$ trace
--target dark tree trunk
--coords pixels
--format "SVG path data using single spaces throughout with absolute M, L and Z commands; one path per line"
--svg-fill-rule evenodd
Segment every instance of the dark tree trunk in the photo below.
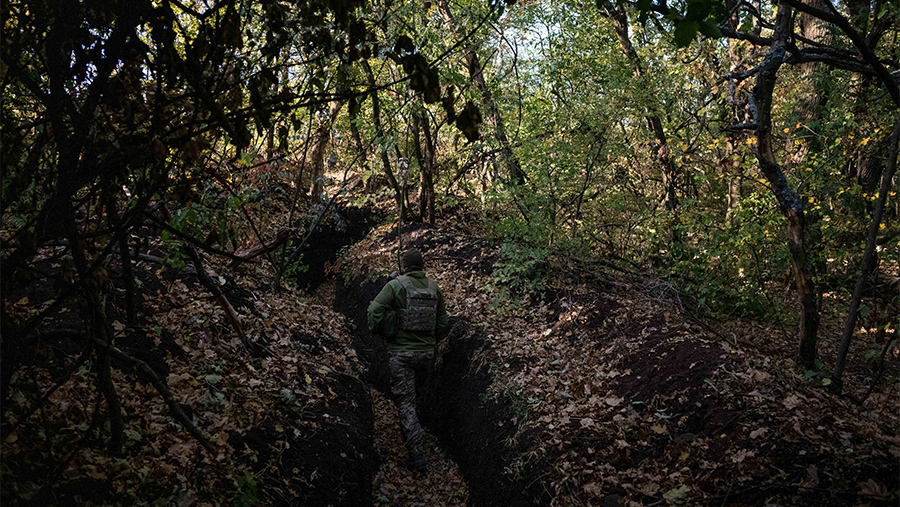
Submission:
M 822 62 L 806 62 L 799 65 L 800 82 L 798 86 L 798 92 L 799 98 L 794 107 L 793 113 L 801 123 L 806 124 L 811 120 L 819 115 L 819 111 L 825 106 L 828 100 L 827 87 L 816 87 L 816 76 L 826 68 Z M 803 35 L 808 40 L 824 44 L 827 40 L 829 31 L 825 22 L 815 17 L 805 13 L 800 13 L 800 23 Z M 785 160 L 793 165 L 803 163 L 810 149 L 810 142 L 805 139 L 796 144 L 794 135 L 787 135 L 785 150 L 792 155 Z M 822 9 L 826 0 L 806 0 L 814 7 Z
M 783 61 L 788 40 L 791 35 L 791 8 L 783 3 L 779 4 L 773 43 L 768 54 L 762 63 L 753 93 L 757 107 L 756 121 L 757 153 L 760 169 L 772 188 L 782 213 L 787 221 L 787 234 L 792 263 L 792 270 L 801 305 L 799 337 L 799 362 L 810 370 L 815 364 L 819 318 L 816 287 L 810 271 L 807 253 L 807 223 L 802 199 L 788 183 L 782 168 L 777 162 L 773 148 L 771 111 L 774 87 L 777 79 L 777 73 Z
M 421 219 L 430 223 L 434 223 L 434 209 L 435 195 L 433 182 L 434 178 L 434 149 L 430 126 L 426 111 L 422 110 L 413 115 L 414 148 L 416 157 L 419 163 L 420 173 L 419 214 Z M 422 141 L 424 136 L 424 148 Z
M 369 165 L 368 149 L 363 142 L 362 137 L 357 124 L 359 109 L 359 103 L 356 98 L 352 98 L 348 108 L 348 113 L 350 120 L 350 126 L 351 136 L 356 147 L 358 155 L 359 164 L 363 172 L 367 172 L 371 169 Z M 365 189 L 371 192 L 374 179 L 370 177 L 366 184 Z
M 312 180 L 310 186 L 310 193 L 313 201 L 317 201 L 321 199 L 324 186 L 325 168 L 325 152 L 331 137 L 332 126 L 344 102 L 336 99 L 330 103 L 328 117 L 318 126 L 314 135 L 312 147 L 309 156 Z
M 378 95 L 376 81 L 372 70 L 367 61 L 364 59 L 360 61 L 367 78 L 369 88 L 371 89 L 371 94 L 373 114 L 373 121 L 376 131 L 376 137 L 380 138 L 384 138 L 384 131 L 381 119 L 381 115 L 380 100 Z M 391 167 L 390 159 L 386 149 L 381 149 L 381 160 L 384 173 L 389 183 L 394 190 L 398 209 L 402 209 L 402 191 Z
M 900 118 L 895 122 L 891 140 L 887 170 L 882 180 L 880 192 L 875 211 L 870 228 L 862 264 L 862 271 L 856 284 L 844 328 L 840 347 L 834 373 L 835 387 L 839 393 L 842 388 L 842 378 L 846 362 L 846 357 L 852 337 L 856 322 L 864 289 L 870 277 L 875 270 L 877 262 L 875 249 L 879 230 L 892 180 L 896 170 L 898 154 L 898 144 L 900 144 Z

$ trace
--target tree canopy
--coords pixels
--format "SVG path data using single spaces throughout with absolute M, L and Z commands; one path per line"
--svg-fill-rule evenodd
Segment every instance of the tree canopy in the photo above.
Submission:
M 136 359 L 115 346 L 118 338 L 138 324 L 132 266 L 143 254 L 139 245 L 159 244 L 156 261 L 193 273 L 220 301 L 237 334 L 242 335 L 240 319 L 204 266 L 212 259 L 239 265 L 254 244 L 273 273 L 272 290 L 289 286 L 308 268 L 311 235 L 342 202 L 377 203 L 399 225 L 448 217 L 476 223 L 487 239 L 502 247 L 494 282 L 496 311 L 522 311 L 519 295 L 545 293 L 548 261 L 560 257 L 657 274 L 676 285 L 690 311 L 708 318 L 753 318 L 777 323 L 795 338 L 800 369 L 840 393 L 851 344 L 861 327 L 884 333 L 899 326 L 900 207 L 895 180 L 900 123 L 900 6 L 889 0 L 654 0 L 540 1 L 248 0 L 30 1 L 4 0 L 0 71 L 2 87 L 2 267 L 2 395 L 6 412 L 21 366 L 32 365 L 45 337 L 79 329 L 67 375 L 90 357 L 97 391 L 107 407 L 107 452 L 120 457 L 128 440 L 112 363 Z M 824 362 L 819 351 L 823 315 L 845 322 L 835 353 Z M 108 315 L 112 273 L 122 273 L 126 323 Z M 24 289 L 36 279 L 47 280 L 54 293 L 41 306 L 23 309 Z M 188 420 L 158 381 L 159 394 L 187 427 Z M 47 323 L 70 309 L 76 317 L 62 330 Z

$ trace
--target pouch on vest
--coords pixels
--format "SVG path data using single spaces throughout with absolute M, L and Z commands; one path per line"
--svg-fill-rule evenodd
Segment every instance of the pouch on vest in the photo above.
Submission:
M 407 331 L 430 332 L 435 330 L 437 321 L 438 290 L 435 282 L 429 279 L 427 288 L 418 288 L 413 285 L 411 280 L 408 276 L 404 275 L 397 278 L 406 291 L 406 308 L 397 309 L 400 324 L 400 328 Z

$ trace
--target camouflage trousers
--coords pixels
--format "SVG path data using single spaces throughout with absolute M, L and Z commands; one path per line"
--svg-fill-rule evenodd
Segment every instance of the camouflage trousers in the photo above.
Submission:
M 416 392 L 417 378 L 420 387 L 425 385 L 433 367 L 434 357 L 434 352 L 395 352 L 389 351 L 388 354 L 392 392 L 394 400 L 398 407 L 403 438 L 410 456 L 426 456 L 426 448 L 424 434 L 416 410 Z

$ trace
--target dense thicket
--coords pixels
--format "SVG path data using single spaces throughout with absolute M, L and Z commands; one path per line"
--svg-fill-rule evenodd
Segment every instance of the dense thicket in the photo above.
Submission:
M 204 273 L 201 253 L 240 260 L 242 247 L 276 237 L 264 218 L 267 205 L 290 210 L 281 246 L 265 254 L 280 276 L 304 269 L 299 247 L 340 196 L 361 201 L 389 194 L 401 219 L 433 221 L 441 213 L 479 217 L 491 238 L 503 244 L 504 258 L 495 271 L 500 291 L 540 291 L 547 261 L 560 256 L 606 261 L 625 269 L 653 269 L 677 282 L 692 309 L 718 316 L 740 314 L 798 322 L 798 356 L 807 370 L 815 369 L 820 313 L 847 315 L 847 331 L 836 364 L 839 381 L 857 315 L 881 331 L 897 327 L 898 203 L 893 176 L 897 162 L 900 7 L 888 0 L 625 2 L 451 2 L 226 0 L 218 1 L 3 1 L 2 88 L 2 396 L 9 397 L 11 378 L 48 332 L 46 317 L 71 306 L 85 332 L 73 365 L 94 357 L 97 388 L 108 408 L 110 454 L 121 454 L 124 429 L 109 365 L 117 334 L 105 312 L 110 262 L 128 276 L 136 244 L 157 238 L 168 245 L 167 263 Z M 16 290 L 37 276 L 52 278 L 56 292 L 48 305 L 25 313 L 12 304 Z M 133 288 L 128 281 L 126 302 L 133 321 Z M 778 295 L 791 287 L 800 308 Z

